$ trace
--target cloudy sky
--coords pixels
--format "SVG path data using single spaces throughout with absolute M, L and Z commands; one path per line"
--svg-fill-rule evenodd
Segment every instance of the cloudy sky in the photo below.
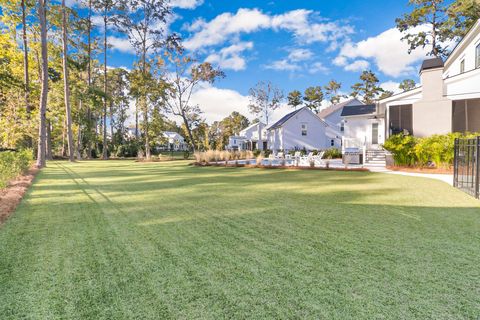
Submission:
M 408 55 L 407 45 L 400 40 L 401 35 L 395 28 L 395 18 L 408 11 L 407 0 L 332 1 L 322 0 L 228 0 L 173 0 L 175 14 L 169 28 L 182 36 L 184 46 L 203 61 L 208 61 L 222 68 L 228 76 L 212 85 L 201 86 L 194 96 L 194 102 L 201 105 L 208 122 L 220 119 L 235 110 L 247 114 L 248 90 L 259 81 L 271 81 L 286 93 L 295 89 L 302 91 L 309 86 L 324 85 L 333 78 L 342 83 L 342 91 L 348 93 L 352 84 L 356 82 L 362 70 L 371 69 L 376 73 L 385 89 L 395 90 L 402 79 L 411 78 L 418 81 L 418 66 L 426 56 L 421 49 Z M 112 45 L 109 66 L 130 67 L 134 59 L 128 40 L 119 34 L 112 33 L 109 38 Z M 284 106 L 273 118 L 277 118 L 288 111 Z

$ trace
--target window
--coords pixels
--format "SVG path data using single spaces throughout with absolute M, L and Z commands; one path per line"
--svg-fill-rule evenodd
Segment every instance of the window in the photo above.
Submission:
M 461 59 L 460 66 L 460 73 L 464 73 L 465 71 L 465 59 L 463 59 L 462 61 Z
M 343 132 L 344 132 L 345 128 L 344 126 L 344 122 L 342 120 L 340 127 L 340 131 Z
M 307 136 L 307 124 L 303 123 L 301 126 L 301 132 L 302 136 Z
M 334 145 L 334 141 L 335 140 L 331 139 L 330 144 L 333 148 Z
M 475 64 L 476 68 L 480 68 L 480 44 L 478 44 L 476 48 L 476 53 L 475 58 L 476 56 L 475 60 L 476 62 Z

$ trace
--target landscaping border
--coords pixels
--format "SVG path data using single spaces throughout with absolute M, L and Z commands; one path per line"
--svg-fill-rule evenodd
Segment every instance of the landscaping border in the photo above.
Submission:
M 348 171 L 367 172 L 371 171 L 366 168 L 344 168 L 322 167 L 298 166 L 268 166 L 260 165 L 232 164 L 224 165 L 226 164 L 205 163 L 201 163 L 195 162 L 191 164 L 199 167 L 214 167 L 237 168 L 250 168 L 271 169 L 275 169 L 298 170 L 313 170 L 336 171 Z
M 26 174 L 18 176 L 18 177 L 10 181 L 9 182 L 7 187 L 3 189 L 0 189 L 0 226 L 4 223 L 15 210 L 18 205 L 19 205 L 28 189 L 32 184 L 37 174 L 40 170 L 38 168 L 32 167 Z

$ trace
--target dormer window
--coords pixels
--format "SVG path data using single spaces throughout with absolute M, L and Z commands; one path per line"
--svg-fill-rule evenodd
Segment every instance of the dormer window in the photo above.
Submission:
M 475 58 L 476 56 L 475 60 L 476 62 L 475 64 L 476 68 L 480 68 L 480 45 L 479 43 L 476 47 L 476 53 Z
M 464 73 L 465 71 L 465 59 L 463 59 L 462 61 L 461 59 L 460 66 L 460 73 Z

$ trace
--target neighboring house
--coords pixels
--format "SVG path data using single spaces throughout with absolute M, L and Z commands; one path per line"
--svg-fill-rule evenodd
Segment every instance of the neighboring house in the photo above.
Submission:
M 126 133 L 129 138 L 135 138 L 138 134 L 139 137 L 141 135 L 140 130 L 137 131 L 135 125 L 131 125 L 127 127 L 127 129 Z M 137 132 L 137 135 L 136 134 Z
M 184 151 L 188 149 L 188 147 L 183 136 L 176 132 L 165 131 L 164 133 L 163 131 L 163 139 L 165 142 L 160 145 L 159 148 L 160 150 L 177 151 Z
M 316 150 L 325 149 L 330 147 L 330 142 L 326 134 L 328 125 L 307 107 L 303 107 L 286 115 L 274 124 L 268 128 L 268 148 L 273 151 L 282 150 L 301 150 L 299 149 Z
M 401 132 L 408 133 L 419 137 L 452 132 L 480 132 L 480 19 L 456 46 L 445 62 L 439 58 L 430 59 L 423 62 L 420 72 L 421 86 L 411 90 L 394 95 L 379 102 L 378 109 L 384 114 L 386 121 L 385 135 L 387 136 Z
M 253 124 L 239 132 L 238 135 L 229 137 L 229 143 L 227 147 L 228 150 L 263 150 L 267 149 L 267 135 L 266 126 L 263 122 L 258 122 Z
M 344 126 L 343 150 L 355 148 L 359 150 L 364 148 L 369 149 L 378 149 L 380 145 L 384 143 L 384 120 L 383 115 L 378 113 L 378 110 L 376 104 L 368 105 L 361 104 L 359 105 L 353 105 L 345 106 L 342 111 L 341 116 L 343 118 Z
M 360 100 L 354 98 L 331 106 L 326 108 L 322 110 L 318 113 L 318 117 L 319 117 L 328 124 L 327 133 L 326 133 L 332 147 L 340 148 L 342 145 L 342 139 L 344 135 L 344 120 L 341 116 L 344 107 L 348 106 L 357 105 L 364 105 Z

